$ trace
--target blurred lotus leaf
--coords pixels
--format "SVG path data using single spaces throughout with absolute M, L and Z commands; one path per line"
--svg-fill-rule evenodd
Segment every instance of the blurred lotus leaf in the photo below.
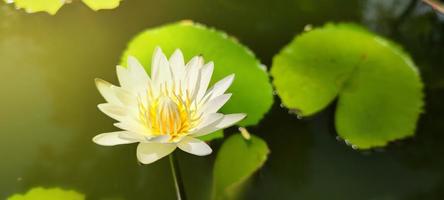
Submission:
M 83 0 L 81 1 L 87 5 L 87 6 L 96 11 L 102 9 L 113 9 L 119 6 L 121 0 Z
M 269 149 L 265 141 L 260 138 L 253 135 L 249 135 L 250 139 L 246 139 L 240 134 L 236 134 L 229 137 L 222 145 L 218 153 L 213 171 L 213 189 L 212 196 L 214 200 L 229 199 L 234 199 L 239 198 L 240 192 L 241 192 L 246 181 L 264 164 L 268 157 Z
M 354 147 L 364 149 L 383 146 L 391 141 L 413 135 L 423 106 L 423 85 L 416 67 L 410 57 L 400 47 L 388 40 L 369 32 L 358 26 L 350 24 L 329 24 L 323 27 L 311 30 L 298 36 L 277 55 L 274 57 L 271 73 L 274 78 L 273 82 L 284 105 L 288 108 L 293 110 L 301 116 L 310 116 L 322 110 L 338 96 L 339 98 L 336 110 L 335 124 L 338 134 Z
M 56 14 L 59 9 L 65 4 L 72 2 L 69 0 L 4 0 L 4 2 L 14 4 L 17 9 L 24 9 L 28 13 L 42 12 L 46 12 L 52 15 Z M 82 0 L 87 6 L 96 11 L 102 9 L 113 9 L 119 6 L 120 0 Z
M 23 9 L 28 13 L 42 12 L 43 11 L 48 13 L 52 15 L 53 15 L 66 3 L 62 0 L 3 0 L 7 3 L 13 3 L 17 9 Z
M 37 187 L 30 190 L 25 194 L 16 194 L 8 198 L 7 200 L 82 200 L 86 199 L 84 195 L 72 190 L 65 190 L 58 188 L 50 188 L 48 189 L 40 187 Z
M 175 23 L 144 31 L 131 40 L 122 57 L 121 65 L 126 65 L 127 56 L 131 55 L 135 56 L 150 72 L 151 58 L 152 53 L 156 46 L 162 47 L 167 56 L 172 54 L 175 49 L 180 48 L 184 54 L 185 60 L 190 60 L 193 55 L 201 55 L 205 58 L 205 62 L 214 61 L 215 65 L 211 84 L 231 74 L 235 73 L 235 79 L 232 85 L 228 91 L 233 94 L 229 102 L 223 107 L 221 112 L 226 113 L 247 113 L 247 118 L 238 123 L 243 126 L 258 124 L 257 123 L 270 108 L 273 102 L 272 89 L 267 72 L 262 68 L 260 63 L 255 57 L 252 52 L 232 38 L 222 32 L 208 28 L 202 25 L 187 21 Z
M 223 130 L 219 130 L 215 132 L 214 132 L 210 134 L 209 134 L 199 137 L 200 140 L 206 141 L 210 141 L 216 139 L 223 138 L 224 136 Z

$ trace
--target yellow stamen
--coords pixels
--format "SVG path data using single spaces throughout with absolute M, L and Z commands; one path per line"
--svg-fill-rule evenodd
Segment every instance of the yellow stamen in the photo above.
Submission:
M 182 91 L 179 84 L 179 90 L 177 95 L 175 88 L 169 88 L 167 84 L 162 84 L 160 94 L 156 97 L 154 97 L 151 88 L 148 88 L 146 101 L 142 101 L 142 98 L 138 97 L 139 118 L 148 130 L 150 130 L 147 134 L 156 136 L 163 135 L 171 135 L 173 139 L 179 136 L 185 135 L 191 129 L 197 125 L 200 121 L 201 117 L 196 111 L 197 109 L 196 105 L 192 106 L 192 102 L 189 98 L 189 93 L 185 97 L 181 95 Z M 188 93 L 190 92 L 186 91 L 184 92 Z

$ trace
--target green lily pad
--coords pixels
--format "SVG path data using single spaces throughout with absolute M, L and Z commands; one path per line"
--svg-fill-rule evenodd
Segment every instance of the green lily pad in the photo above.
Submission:
M 18 9 L 23 9 L 28 13 L 43 12 L 41 11 L 46 12 L 52 15 L 53 15 L 64 5 L 64 1 L 60 0 L 4 0 L 4 2 L 9 3 L 14 3 L 15 7 Z
M 184 54 L 185 59 L 187 60 L 196 55 L 202 55 L 206 61 L 214 61 L 215 66 L 211 84 L 233 73 L 235 74 L 235 79 L 228 92 L 234 93 L 230 100 L 222 109 L 222 113 L 247 113 L 247 118 L 238 123 L 243 126 L 255 125 L 271 107 L 273 101 L 272 88 L 266 71 L 262 68 L 260 63 L 254 56 L 250 50 L 222 32 L 194 23 L 188 21 L 184 21 L 146 30 L 141 33 L 132 39 L 124 53 L 122 58 L 121 65 L 126 65 L 126 60 L 129 55 L 135 56 L 150 72 L 150 67 L 153 50 L 159 45 L 167 56 L 171 55 L 175 49 L 180 48 Z
M 89 7 L 95 11 L 102 9 L 113 9 L 119 6 L 121 0 L 82 0 L 82 2 L 86 4 Z
M 201 135 L 198 139 L 208 142 L 209 141 L 211 141 L 215 139 L 219 139 L 224 137 L 224 135 L 223 130 L 219 130 L 215 132 L 213 132 L 213 133 L 202 136 Z
M 269 149 L 265 141 L 258 137 L 253 135 L 247 140 L 240 134 L 236 134 L 229 137 L 223 144 L 218 153 L 213 171 L 213 199 L 232 199 L 237 198 L 244 184 L 266 161 L 269 153 Z
M 356 25 L 344 24 L 335 25 L 330 24 L 302 34 L 296 38 L 278 54 L 274 57 L 271 73 L 274 78 L 274 85 L 285 106 L 296 111 L 302 116 L 310 116 L 322 110 L 339 95 L 339 99 L 336 111 L 336 129 L 339 135 L 355 147 L 363 149 L 385 145 L 391 141 L 413 135 L 419 115 L 423 106 L 423 86 L 417 69 L 410 57 L 396 45 L 388 40 L 371 33 Z
M 17 9 L 24 9 L 28 13 L 42 12 L 46 12 L 52 15 L 56 14 L 59 9 L 66 3 L 70 1 L 58 0 L 4 0 L 4 2 L 14 4 Z M 82 0 L 82 2 L 95 11 L 102 9 L 113 9 L 119 6 L 121 0 Z
M 50 188 L 48 189 L 40 187 L 37 187 L 30 190 L 25 194 L 16 194 L 8 198 L 7 200 L 63 200 L 84 200 L 85 196 L 84 195 L 72 190 L 65 190 L 58 188 Z

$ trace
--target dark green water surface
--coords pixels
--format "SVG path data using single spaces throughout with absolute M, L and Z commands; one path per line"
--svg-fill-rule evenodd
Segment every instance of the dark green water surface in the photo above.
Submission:
M 114 10 L 94 12 L 79 2 L 64 6 L 54 17 L 44 13 L 27 14 L 1 2 L 0 7 L 0 200 L 14 193 L 21 193 L 38 186 L 74 189 L 84 194 L 90 199 L 175 199 L 174 189 L 167 158 L 145 167 L 137 164 L 134 145 L 126 145 L 110 148 L 99 146 L 91 142 L 91 138 L 98 133 L 118 130 L 111 125 L 113 121 L 98 111 L 96 105 L 103 101 L 95 87 L 93 78 L 100 77 L 116 83 L 115 66 L 128 41 L 136 34 L 144 29 L 184 19 L 191 19 L 228 32 L 254 51 L 258 57 L 265 65 L 270 66 L 272 57 L 308 24 L 318 26 L 328 22 L 356 22 L 401 44 L 412 56 L 419 68 L 426 86 L 426 108 L 420 119 L 416 137 L 392 143 L 386 148 L 363 152 L 355 150 L 336 138 L 333 123 L 334 105 L 312 118 L 299 119 L 281 107 L 277 96 L 274 106 L 257 127 L 249 127 L 251 132 L 265 139 L 272 152 L 264 167 L 256 174 L 246 192 L 246 199 L 361 200 L 413 200 L 444 199 L 444 16 L 440 16 L 424 4 L 419 3 L 409 8 L 409 0 L 372 0 L 368 1 L 348 0 L 212 0 L 189 0 L 163 1 L 125 0 L 120 7 Z M 189 200 L 205 200 L 210 196 L 212 166 L 216 154 L 202 158 L 180 152 L 179 158 Z M 212 142 L 212 146 L 216 151 L 222 140 Z

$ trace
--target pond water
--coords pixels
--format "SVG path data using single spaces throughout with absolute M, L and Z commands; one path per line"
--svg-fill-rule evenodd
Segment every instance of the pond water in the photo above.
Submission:
M 386 147 L 369 151 L 357 151 L 336 138 L 333 123 L 334 105 L 312 118 L 299 119 L 281 107 L 277 96 L 273 107 L 258 126 L 248 127 L 250 131 L 266 140 L 271 150 L 269 159 L 264 166 L 253 178 L 246 190 L 246 199 L 276 199 L 405 200 L 444 199 L 444 18 L 419 1 L 411 6 L 408 0 L 374 0 L 362 1 L 334 0 L 280 0 L 276 1 L 258 0 L 219 0 L 159 1 L 125 0 L 116 10 L 94 12 L 79 2 L 64 6 L 54 17 L 44 13 L 30 14 L 17 10 L 10 6 L 0 2 L 0 200 L 15 193 L 22 193 L 34 187 L 57 187 L 73 189 L 86 195 L 88 199 L 174 199 L 175 195 L 168 160 L 164 159 L 153 164 L 144 166 L 138 164 L 135 155 L 135 145 L 124 145 L 112 148 L 101 147 L 91 142 L 91 138 L 98 133 L 116 130 L 112 125 L 112 121 L 97 110 L 96 105 L 103 101 L 96 89 L 93 80 L 98 77 L 117 83 L 114 69 L 128 41 L 136 34 L 144 29 L 184 19 L 190 19 L 226 31 L 250 48 L 265 65 L 269 66 L 274 55 L 308 24 L 318 26 L 328 22 L 353 22 L 361 24 L 376 32 L 401 44 L 412 56 L 419 68 L 426 86 L 426 108 L 420 119 L 415 137 L 395 142 Z M 216 154 L 206 157 L 199 157 L 179 152 L 179 160 L 189 199 L 208 199 L 210 193 L 212 168 Z M 221 140 L 211 142 L 215 150 L 220 146 Z

